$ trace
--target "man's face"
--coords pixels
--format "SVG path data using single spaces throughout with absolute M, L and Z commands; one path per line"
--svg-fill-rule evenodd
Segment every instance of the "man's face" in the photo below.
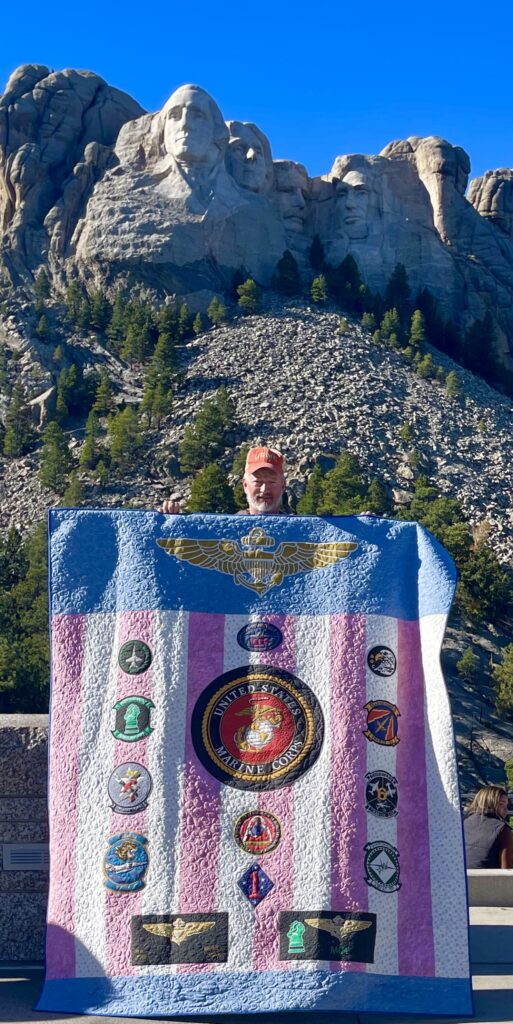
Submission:
M 189 88 L 181 88 L 172 96 L 166 115 L 164 131 L 164 140 L 166 148 L 179 162 L 195 164 L 214 162 L 216 153 L 213 141 L 214 131 L 213 119 L 208 100 L 203 94 Z
M 265 467 L 245 474 L 242 481 L 251 514 L 271 514 L 279 512 L 285 487 L 285 481 L 283 475 L 270 468 Z

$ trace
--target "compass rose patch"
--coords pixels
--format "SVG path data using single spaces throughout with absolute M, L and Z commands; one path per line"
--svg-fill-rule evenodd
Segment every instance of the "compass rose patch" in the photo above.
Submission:
M 399 743 L 397 718 L 401 716 L 397 707 L 389 702 L 384 700 L 378 701 L 370 701 L 365 705 L 364 710 L 367 711 L 367 728 L 364 732 L 365 737 L 369 740 L 383 746 L 394 746 Z
M 365 844 L 365 867 L 366 875 L 365 880 L 368 885 L 382 892 L 392 892 L 398 890 L 401 886 L 400 879 L 399 854 L 396 848 L 383 840 Z
M 214 680 L 201 695 L 195 706 L 192 717 L 192 739 L 197 756 L 206 769 L 220 781 L 235 788 L 255 791 L 268 790 L 291 784 L 314 765 L 320 753 L 324 732 L 324 721 L 320 705 L 310 688 L 297 677 L 282 669 L 263 665 L 242 667 L 225 673 Z

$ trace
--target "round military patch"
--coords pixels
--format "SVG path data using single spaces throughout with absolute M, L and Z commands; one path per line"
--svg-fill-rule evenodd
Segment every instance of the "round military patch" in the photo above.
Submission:
M 367 662 L 369 667 L 374 674 L 383 677 L 387 677 L 393 675 L 396 670 L 396 657 L 393 651 L 389 647 L 378 645 L 369 650 L 367 657 Z
M 146 643 L 136 639 L 132 639 L 123 644 L 118 653 L 118 662 L 122 670 L 128 674 L 133 675 L 137 675 L 146 671 L 150 666 L 152 659 L 152 654 L 150 649 Z
M 264 621 L 257 621 L 259 622 L 250 623 L 240 629 L 237 635 L 237 641 L 239 645 L 246 650 L 254 652 L 266 652 L 276 648 L 282 643 L 283 637 L 279 628 L 272 624 Z
M 385 771 L 370 772 L 366 776 L 366 787 L 365 792 L 366 810 L 380 818 L 389 818 L 397 815 L 397 804 L 398 800 L 397 779 Z
M 268 790 L 291 784 L 308 770 L 319 757 L 324 733 L 324 721 L 320 705 L 310 687 L 286 670 L 265 666 L 246 666 L 232 670 L 216 678 L 203 692 L 196 703 L 192 717 L 192 738 L 197 756 L 208 771 L 222 782 L 235 788 L 254 791 Z
M 144 878 L 149 862 L 148 854 L 146 849 L 147 839 L 139 833 L 124 832 L 108 838 L 108 848 L 103 860 L 104 883 L 105 887 L 114 892 L 131 892 L 138 891 L 145 886 Z
M 380 745 L 393 746 L 399 743 L 398 730 L 398 717 L 400 717 L 400 712 L 394 705 L 387 701 L 383 700 L 371 701 L 366 704 L 364 710 L 367 710 L 367 729 L 363 732 L 367 739 Z
M 246 812 L 238 818 L 234 830 L 234 836 L 238 846 L 246 852 L 253 855 L 271 852 L 278 846 L 281 836 L 281 828 L 278 819 L 268 812 L 262 811 Z
M 108 784 L 108 791 L 112 804 L 112 809 L 115 813 L 127 815 L 142 811 L 146 808 L 148 799 L 152 786 L 152 780 L 150 774 L 145 767 L 136 762 L 126 762 L 115 768 L 110 777 Z

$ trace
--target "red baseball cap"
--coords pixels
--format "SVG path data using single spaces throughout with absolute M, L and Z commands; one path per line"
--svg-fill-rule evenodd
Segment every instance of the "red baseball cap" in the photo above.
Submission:
M 284 461 L 284 456 L 276 449 L 265 447 L 252 447 L 248 452 L 246 462 L 245 471 L 251 473 L 263 468 L 269 468 L 283 475 Z

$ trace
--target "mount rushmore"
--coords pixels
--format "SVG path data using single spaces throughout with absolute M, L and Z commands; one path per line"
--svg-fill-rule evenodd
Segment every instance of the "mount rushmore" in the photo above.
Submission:
M 306 281 L 312 276 L 308 257 L 313 237 L 319 236 L 332 266 L 352 253 L 369 288 L 383 290 L 397 262 L 405 264 L 413 292 L 427 286 L 436 298 L 441 314 L 465 328 L 489 311 L 494 319 L 497 360 L 513 371 L 513 169 L 496 169 L 468 183 L 471 162 L 464 150 L 435 135 L 391 142 L 376 156 L 353 154 L 337 156 L 329 173 L 311 178 L 304 166 L 291 160 L 273 160 L 270 142 L 256 124 L 224 119 L 215 100 L 196 84 L 178 87 L 158 113 L 148 115 L 136 102 L 89 71 L 50 72 L 45 66 L 24 65 L 13 73 L 0 100 L 0 266 L 4 284 L 28 286 L 41 266 L 46 268 L 58 290 L 77 278 L 87 287 L 143 284 L 160 294 L 183 294 L 202 309 L 212 296 L 230 289 L 234 273 L 242 268 L 264 286 L 270 284 L 284 250 L 291 250 Z

